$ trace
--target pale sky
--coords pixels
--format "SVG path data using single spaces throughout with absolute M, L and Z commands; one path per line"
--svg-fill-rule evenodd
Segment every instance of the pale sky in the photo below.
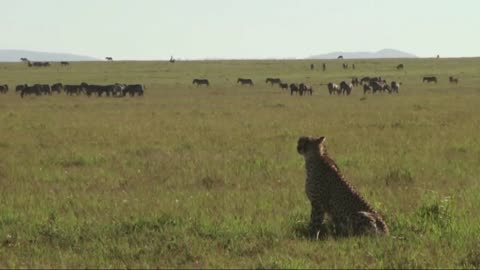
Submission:
M 0 49 L 18 49 L 79 54 L 101 58 L 111 56 L 115 59 L 167 59 L 172 55 L 177 58 L 188 59 L 221 58 L 301 58 L 336 51 L 377 51 L 384 48 L 398 49 L 422 57 L 431 57 L 439 54 L 444 57 L 480 56 L 480 0 L 474 0 L 249 0 L 24 0 L 0 0 Z

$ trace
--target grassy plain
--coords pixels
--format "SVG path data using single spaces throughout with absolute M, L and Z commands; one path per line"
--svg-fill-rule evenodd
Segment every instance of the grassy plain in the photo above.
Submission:
M 446 59 L 327 61 L 327 72 L 319 70 L 323 61 L 244 61 L 168 62 L 130 62 L 72 63 L 70 67 L 29 68 L 23 63 L 0 64 L 0 84 L 8 83 L 11 88 L 20 83 L 143 83 L 147 87 L 145 97 L 119 98 L 57 95 L 21 98 L 12 91 L 0 97 L 0 268 L 19 268 L 138 268 L 169 267 L 194 268 L 231 267 L 264 268 L 480 268 L 480 58 Z M 330 153 L 348 179 L 384 216 L 393 236 L 384 238 L 364 237 L 310 241 L 304 233 L 308 224 L 310 207 L 304 192 L 305 175 L 302 158 L 295 152 L 296 141 L 300 135 L 325 135 Z M 358 87 L 351 96 L 328 96 L 325 84 L 364 75 L 378 75 L 403 82 L 399 95 L 363 95 Z M 315 87 L 314 96 L 292 96 L 264 83 L 265 77 L 279 77 L 288 82 L 309 82 Z M 191 79 L 207 77 L 212 85 L 208 88 L 191 86 Z M 253 88 L 235 85 L 237 77 L 252 78 L 256 84 Z M 439 84 L 422 84 L 423 75 L 437 75 Z M 356 63 L 356 70 L 341 70 L 341 62 Z M 450 74 L 460 78 L 459 85 L 448 84 Z M 394 68 L 399 62 L 406 66 L 403 72 Z M 309 71 L 309 63 L 316 63 L 317 70 Z

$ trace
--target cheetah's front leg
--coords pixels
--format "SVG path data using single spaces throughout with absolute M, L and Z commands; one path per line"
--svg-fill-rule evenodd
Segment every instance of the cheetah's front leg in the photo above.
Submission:
M 322 233 L 321 229 L 324 219 L 325 210 L 319 205 L 312 202 L 311 207 L 312 205 L 311 212 L 310 232 L 310 236 L 317 241 L 320 237 Z

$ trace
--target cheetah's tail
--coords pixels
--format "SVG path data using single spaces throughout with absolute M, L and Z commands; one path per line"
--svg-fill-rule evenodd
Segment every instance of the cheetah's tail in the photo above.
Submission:
M 385 235 L 389 235 L 389 230 L 386 224 L 381 217 L 377 216 L 379 217 L 376 217 L 376 225 L 380 232 L 381 232 Z

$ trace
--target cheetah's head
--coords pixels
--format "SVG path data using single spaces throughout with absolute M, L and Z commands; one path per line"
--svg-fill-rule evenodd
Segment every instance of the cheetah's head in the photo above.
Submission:
M 324 136 L 320 137 L 311 137 L 303 136 L 298 139 L 297 148 L 297 150 L 300 155 L 305 155 L 308 153 L 316 153 L 320 152 L 320 154 L 323 154 L 324 145 L 322 144 L 326 141 Z

